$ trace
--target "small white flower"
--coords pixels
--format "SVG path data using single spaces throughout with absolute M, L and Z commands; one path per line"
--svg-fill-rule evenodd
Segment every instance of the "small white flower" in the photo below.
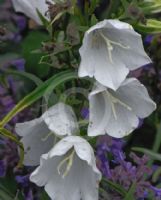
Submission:
M 125 136 L 132 132 L 138 125 L 139 121 L 139 118 L 144 118 L 151 114 L 155 109 L 156 105 L 150 98 L 146 89 L 137 79 L 133 78 L 127 78 L 116 91 L 114 91 L 105 87 L 97 82 L 94 89 L 89 95 L 90 107 L 90 112 L 89 117 L 90 123 L 88 129 L 88 135 L 91 136 L 102 135 L 107 134 L 116 138 L 120 138 Z
M 74 113 L 71 107 L 66 105 L 62 103 L 58 103 L 47 110 L 40 118 L 34 119 L 34 120 L 22 123 L 17 123 L 15 129 L 18 135 L 22 136 L 21 142 L 23 143 L 25 152 L 24 163 L 25 165 L 34 166 L 39 164 L 40 162 L 40 156 L 45 153 L 46 153 L 52 148 L 54 144 L 55 138 L 54 134 L 61 136 L 69 135 L 74 134 L 79 131 L 77 121 Z
M 141 35 L 134 31 L 131 25 L 121 21 L 117 20 L 105 20 L 98 23 L 94 26 L 89 29 L 85 34 L 82 47 L 80 49 L 81 61 L 79 69 L 79 76 L 82 77 L 88 76 L 93 77 L 101 84 L 114 90 L 116 90 L 125 79 L 129 71 L 129 70 L 133 70 L 138 68 L 152 61 L 147 55 L 144 50 L 142 42 Z
M 41 25 L 42 23 L 37 13 L 37 8 L 41 14 L 46 18 L 48 19 L 47 15 L 45 15 L 48 10 L 48 5 L 46 4 L 46 0 L 12 0 L 13 5 L 16 12 L 21 12 L 23 13 L 30 18 L 31 18 L 36 22 Z M 54 4 L 55 3 L 51 0 L 48 1 Z
M 99 171 L 96 166 L 95 158 L 93 150 L 89 143 L 84 139 L 78 136 L 68 136 L 59 142 L 58 142 L 49 153 L 42 155 L 40 165 L 30 176 L 30 180 L 35 183 L 39 186 L 45 186 L 46 193 L 48 193 L 52 200 L 98 200 L 98 184 L 101 178 L 101 175 Z

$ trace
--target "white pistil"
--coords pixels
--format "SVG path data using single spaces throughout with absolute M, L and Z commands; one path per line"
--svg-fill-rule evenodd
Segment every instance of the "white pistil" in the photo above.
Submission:
M 51 132 L 50 132 L 44 137 L 40 139 L 44 142 L 52 135 L 54 134 Z
M 73 163 L 73 159 L 75 152 L 73 149 L 72 153 L 60 162 L 57 168 L 59 175 L 62 173 L 60 172 L 62 167 L 63 167 L 63 165 L 67 163 L 66 169 L 62 176 L 62 178 L 65 178 L 68 174 L 71 168 Z
M 106 44 L 108 52 L 109 58 L 111 63 L 113 63 L 112 56 L 113 47 L 112 44 L 115 45 L 116 45 L 124 49 L 128 49 L 131 47 L 122 44 L 118 42 L 116 42 L 107 38 L 108 37 L 104 36 L 104 34 L 100 32 L 100 34 L 104 40 Z
M 133 109 L 125 103 L 120 100 L 112 95 L 111 93 L 107 91 L 107 94 L 110 99 L 111 104 L 112 108 L 112 111 L 115 119 L 117 120 L 117 116 L 115 108 L 115 105 L 113 105 L 117 103 L 123 106 L 130 111 Z

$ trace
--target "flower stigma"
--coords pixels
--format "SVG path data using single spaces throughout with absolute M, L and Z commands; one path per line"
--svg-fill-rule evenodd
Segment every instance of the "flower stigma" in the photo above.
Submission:
M 113 63 L 112 55 L 113 47 L 112 45 L 115 45 L 120 47 L 124 49 L 130 49 L 130 47 L 122 44 L 118 42 L 116 42 L 107 38 L 102 32 L 99 32 L 101 36 L 104 40 L 106 44 L 107 49 L 109 58 L 111 63 Z
M 68 174 L 71 168 L 73 163 L 73 159 L 75 154 L 75 150 L 73 150 L 70 155 L 63 159 L 59 164 L 57 168 L 59 176 L 60 174 L 61 176 L 61 169 L 66 163 L 66 168 L 62 176 L 62 178 L 65 178 Z
M 130 111 L 133 109 L 125 103 L 120 100 L 112 95 L 110 92 L 106 91 L 106 93 L 108 97 L 110 100 L 112 108 L 112 111 L 115 119 L 117 120 L 117 116 L 115 106 L 114 104 L 118 103 L 119 104 L 123 106 Z
M 45 137 L 41 138 L 41 141 L 45 142 L 47 139 L 48 141 L 48 139 L 52 134 L 53 136 L 53 132 L 49 132 Z

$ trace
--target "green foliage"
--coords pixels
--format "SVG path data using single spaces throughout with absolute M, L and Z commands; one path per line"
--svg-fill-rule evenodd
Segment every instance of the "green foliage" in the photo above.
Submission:
M 63 72 L 61 72 L 53 76 L 45 82 L 38 87 L 32 92 L 25 97 L 10 111 L 0 123 L 0 127 L 2 127 L 8 123 L 13 117 L 25 108 L 27 107 L 39 99 L 44 95 L 45 96 L 47 96 L 50 91 L 56 88 L 59 84 L 63 83 L 68 80 L 75 78 L 77 78 L 77 77 L 76 73 L 67 71 Z
M 40 52 L 41 53 L 35 53 L 34 51 L 39 49 L 40 51 L 41 47 L 41 43 L 44 41 L 48 40 L 48 34 L 45 32 L 34 30 L 36 31 L 30 31 L 26 37 L 23 41 L 22 46 L 22 56 L 25 58 L 26 62 L 26 63 L 25 67 L 26 71 L 36 75 L 41 78 L 43 78 L 47 76 L 49 72 L 49 66 L 43 63 L 44 64 L 39 64 L 41 58 L 44 54 Z

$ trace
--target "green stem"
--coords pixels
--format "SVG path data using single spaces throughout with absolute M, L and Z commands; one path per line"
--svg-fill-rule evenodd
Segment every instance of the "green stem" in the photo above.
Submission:
M 157 131 L 154 143 L 153 144 L 152 150 L 155 154 L 156 153 L 158 152 L 161 145 L 161 121 L 160 123 L 157 127 Z M 153 164 L 154 160 L 155 159 L 153 159 L 149 161 L 148 165 L 151 166 Z
M 158 152 L 161 144 L 161 121 L 157 128 L 157 131 L 155 139 L 153 146 L 152 151 L 156 153 Z

